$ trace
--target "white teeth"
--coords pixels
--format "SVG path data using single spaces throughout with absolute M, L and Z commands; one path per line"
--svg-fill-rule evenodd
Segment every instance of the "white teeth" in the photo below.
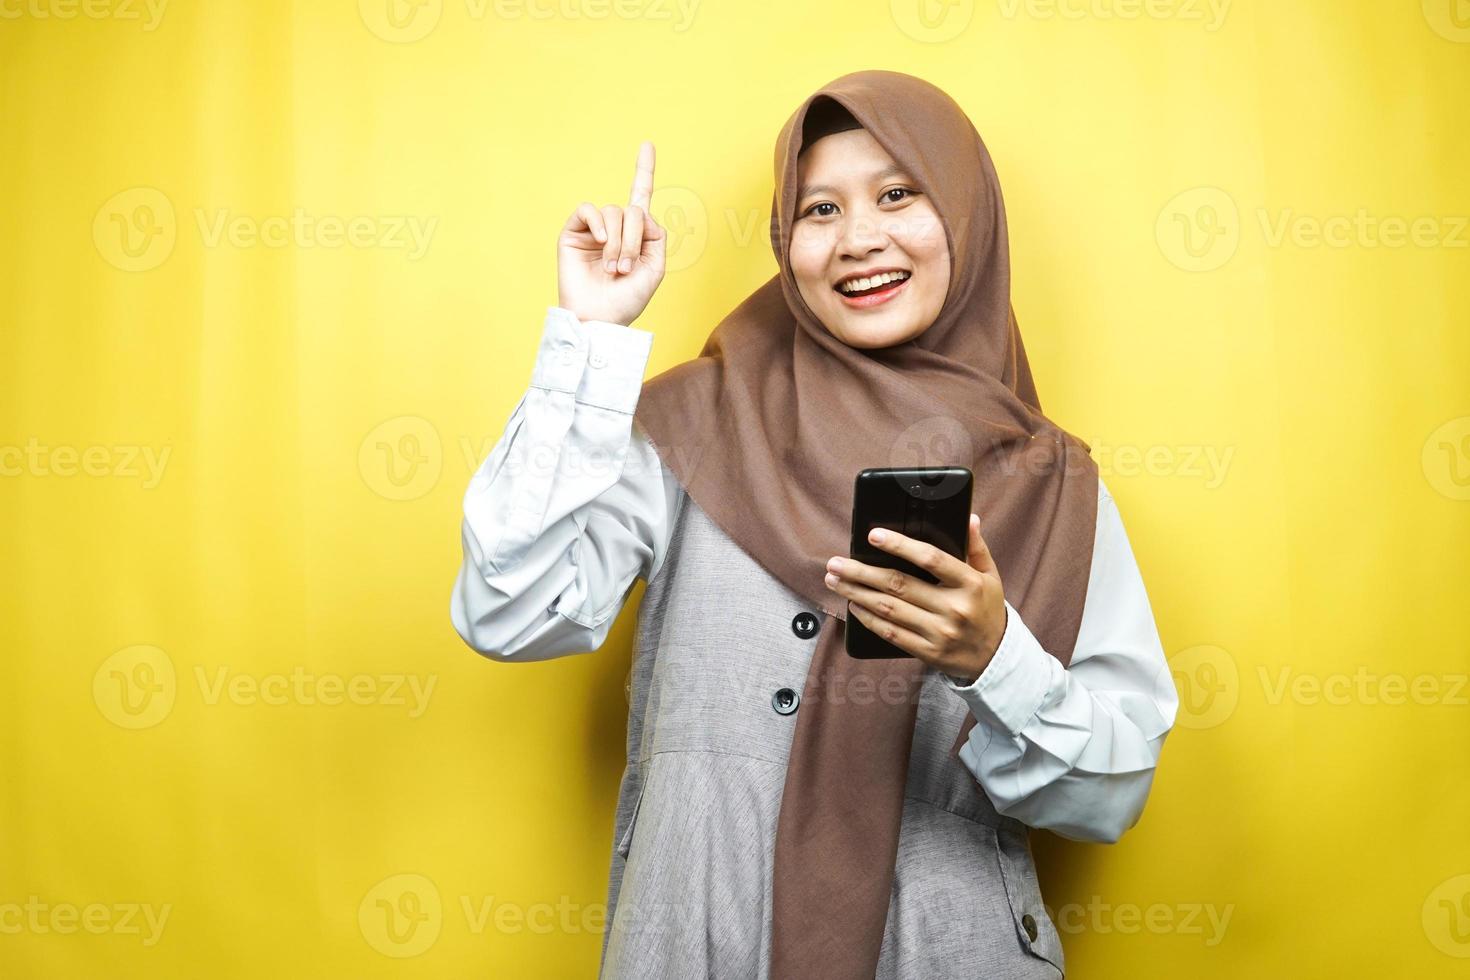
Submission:
M 889 272 L 879 274 L 873 277 L 861 278 L 842 283 L 838 286 L 839 290 L 845 293 L 851 293 L 873 288 L 879 285 L 895 281 L 900 281 L 909 277 L 911 273 L 905 272 Z

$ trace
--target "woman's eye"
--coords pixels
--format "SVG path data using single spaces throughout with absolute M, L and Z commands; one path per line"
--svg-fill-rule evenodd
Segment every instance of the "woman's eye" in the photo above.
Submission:
M 917 192 L 904 187 L 894 187 L 880 195 L 880 200 L 890 203 L 898 203 L 908 197 L 915 196 Z M 830 202 L 820 202 L 811 206 L 803 213 L 802 217 L 812 216 L 825 217 L 834 213 L 833 211 L 819 212 L 821 208 L 835 208 L 836 206 Z M 898 194 L 903 196 L 895 198 L 889 195 Z

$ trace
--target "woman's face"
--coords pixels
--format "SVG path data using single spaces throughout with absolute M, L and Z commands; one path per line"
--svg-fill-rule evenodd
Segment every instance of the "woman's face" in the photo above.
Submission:
M 852 129 L 823 137 L 805 147 L 798 160 L 798 193 L 790 261 L 802 297 L 830 333 L 854 348 L 878 348 L 899 344 L 920 335 L 937 318 L 947 294 L 951 262 L 943 225 L 930 200 L 865 129 Z M 869 275 L 878 275 L 878 280 L 860 281 Z

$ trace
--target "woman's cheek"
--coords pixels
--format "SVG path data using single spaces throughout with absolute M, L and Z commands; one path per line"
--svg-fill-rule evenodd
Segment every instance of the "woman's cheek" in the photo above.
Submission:
M 832 235 L 830 231 L 812 222 L 800 222 L 795 227 L 792 234 L 791 249 L 791 261 L 793 270 L 799 275 L 806 275 L 819 278 L 827 263 L 832 247 Z
M 925 216 L 916 217 L 910 226 L 906 250 L 926 261 L 933 261 L 947 256 L 947 247 L 942 224 L 933 212 Z

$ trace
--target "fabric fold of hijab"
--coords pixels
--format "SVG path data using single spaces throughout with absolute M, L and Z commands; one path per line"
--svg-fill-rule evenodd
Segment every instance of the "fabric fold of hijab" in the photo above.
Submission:
M 960 106 L 933 84 L 907 74 L 871 69 L 841 76 L 807 97 L 785 124 L 776 142 L 770 242 L 780 270 L 718 323 L 697 356 L 646 381 L 634 416 L 663 461 L 712 520 L 770 574 L 824 613 L 796 717 L 775 840 L 771 969 L 772 980 L 874 977 L 889 904 L 920 688 L 931 667 L 916 658 L 869 661 L 850 658 L 843 647 L 848 604 L 823 583 L 829 557 L 849 554 L 854 476 L 864 467 L 965 465 L 974 472 L 973 507 L 998 568 L 1006 597 L 1047 651 L 1066 666 L 1075 646 L 1090 572 L 1097 503 L 1097 468 L 1087 444 L 1043 416 L 1011 304 L 1007 227 L 998 179 L 982 139 Z M 854 349 L 828 331 L 803 300 L 790 261 L 804 120 L 828 99 L 852 115 L 930 198 L 941 218 L 950 254 L 951 279 L 940 314 L 922 334 L 889 348 Z M 734 615 L 739 602 L 710 596 L 711 616 Z M 968 715 L 950 750 L 953 765 L 974 721 Z

